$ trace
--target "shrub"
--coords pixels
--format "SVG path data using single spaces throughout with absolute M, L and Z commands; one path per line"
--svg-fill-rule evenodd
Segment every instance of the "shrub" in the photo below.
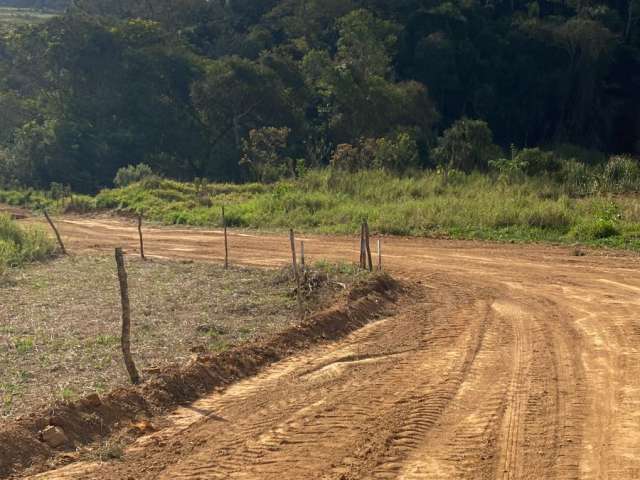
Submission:
M 249 133 L 249 138 L 243 141 L 240 165 L 245 167 L 252 179 L 267 183 L 274 182 L 286 176 L 295 176 L 295 165 L 293 160 L 286 155 L 288 139 L 292 129 L 287 128 L 266 127 L 258 129 L 252 129 Z
M 560 204 L 552 203 L 550 204 L 544 204 L 523 212 L 523 220 L 526 225 L 530 227 L 544 229 L 553 229 L 566 232 L 571 224 L 572 220 L 566 209 Z
M 593 192 L 596 186 L 596 177 L 591 169 L 584 164 L 573 159 L 563 162 L 559 173 L 560 181 L 563 185 L 567 194 L 571 196 L 584 196 Z
M 66 213 L 72 213 L 83 214 L 91 212 L 96 209 L 96 201 L 92 198 L 87 196 L 79 195 L 73 195 L 65 206 L 63 211 Z
M 500 157 L 500 149 L 493 142 L 493 134 L 487 123 L 481 120 L 475 120 L 463 118 L 454 123 L 438 140 L 437 146 L 432 152 L 432 156 L 438 165 L 447 169 L 456 169 L 466 172 L 478 169 L 483 170 L 487 168 L 490 160 Z
M 410 168 L 418 166 L 419 155 L 418 146 L 416 141 L 410 133 L 403 132 L 389 137 L 377 139 L 376 143 L 373 163 L 376 168 L 382 168 L 397 172 L 403 172 Z
M 590 222 L 584 222 L 577 225 L 572 229 L 569 236 L 576 239 L 585 241 L 594 240 L 599 240 L 617 236 L 621 234 L 614 222 L 610 220 L 600 218 Z
M 357 171 L 371 168 L 373 164 L 375 156 L 376 148 L 375 140 L 371 139 L 360 139 L 356 145 L 346 144 L 341 144 L 337 146 L 331 158 L 331 166 L 335 169 L 353 173 Z
M 119 169 L 114 180 L 114 184 L 118 187 L 125 187 L 143 180 L 154 176 L 152 169 L 147 164 L 142 163 L 137 165 L 131 165 Z
M 638 191 L 640 176 L 640 168 L 638 161 L 628 156 L 612 156 L 605 166 L 601 178 L 601 190 L 608 192 L 613 192 L 617 193 Z
M 335 169 L 353 173 L 361 170 L 378 169 L 383 169 L 395 172 L 403 172 L 418 165 L 419 157 L 419 151 L 417 142 L 411 134 L 406 132 L 402 132 L 382 138 L 362 138 L 355 145 L 349 144 L 339 144 L 331 157 L 331 166 Z
M 532 176 L 548 173 L 555 173 L 559 171 L 561 167 L 561 163 L 557 157 L 551 152 L 544 151 L 538 148 L 526 148 L 516 153 L 517 160 L 525 165 L 524 169 L 526 174 Z
M 0 270 L 5 270 L 9 267 L 16 267 L 28 262 L 44 259 L 54 253 L 54 244 L 46 235 L 43 231 L 36 229 L 24 229 L 7 215 L 0 215 Z

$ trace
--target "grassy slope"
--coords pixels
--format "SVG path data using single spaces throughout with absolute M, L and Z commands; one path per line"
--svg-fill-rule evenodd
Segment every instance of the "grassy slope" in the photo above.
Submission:
M 99 209 L 133 212 L 143 211 L 147 218 L 166 224 L 221 225 L 220 205 L 227 204 L 227 218 L 230 226 L 263 229 L 283 229 L 291 227 L 308 232 L 353 234 L 358 231 L 361 220 L 367 218 L 373 230 L 385 234 L 427 236 L 513 241 L 581 242 L 593 245 L 640 249 L 640 209 L 636 198 L 604 195 L 582 198 L 573 198 L 565 194 L 562 185 L 541 178 L 529 179 L 522 184 L 512 185 L 497 182 L 484 174 L 456 175 L 446 181 L 436 172 L 423 172 L 408 178 L 399 178 L 383 172 L 370 171 L 351 174 L 323 170 L 310 172 L 302 180 L 284 181 L 271 185 L 249 184 L 243 185 L 211 184 L 203 186 L 155 179 L 121 189 L 105 190 L 94 198 L 76 197 L 72 204 L 60 208 L 84 212 Z M 0 192 L 0 202 L 33 207 L 52 203 L 42 193 Z

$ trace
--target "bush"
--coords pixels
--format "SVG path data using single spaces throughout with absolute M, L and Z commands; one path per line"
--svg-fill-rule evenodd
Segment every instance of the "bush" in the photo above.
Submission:
M 43 259 L 53 254 L 54 250 L 54 245 L 44 232 L 38 229 L 24 229 L 7 215 L 0 215 L 0 269 L 4 271 L 9 267 L 18 267 L 25 263 Z
M 489 161 L 501 157 L 501 150 L 493 142 L 493 134 L 486 121 L 463 118 L 454 123 L 438 140 L 438 144 L 432 153 L 433 159 L 442 167 L 448 170 L 455 169 L 467 172 L 474 170 L 483 170 L 487 169 Z
M 64 213 L 70 213 L 83 214 L 91 212 L 96 209 L 96 201 L 91 197 L 80 195 L 73 195 L 65 206 L 64 209 Z
M 114 180 L 114 184 L 118 187 L 125 187 L 143 180 L 154 176 L 154 173 L 148 165 L 142 163 L 137 165 L 131 165 L 119 169 Z
M 331 157 L 331 164 L 334 169 L 352 172 L 373 169 L 383 169 L 400 173 L 417 166 L 419 162 L 419 151 L 417 142 L 411 134 L 406 132 L 401 132 L 394 135 L 376 139 L 370 138 L 360 139 L 356 145 L 346 144 L 339 144 Z
M 588 241 L 593 240 L 599 240 L 614 237 L 620 235 L 620 231 L 619 230 L 613 221 L 601 218 L 591 222 L 584 222 L 577 225 L 572 229 L 569 236 L 578 240 Z
M 601 189 L 606 192 L 618 193 L 629 192 L 634 192 L 638 191 L 640 176 L 640 168 L 638 161 L 628 156 L 612 156 L 605 166 L 601 178 Z
M 571 196 L 583 196 L 591 194 L 594 190 L 597 182 L 596 177 L 591 169 L 584 164 L 573 159 L 563 161 L 559 176 L 559 180 L 563 185 L 567 194 Z
M 526 148 L 516 153 L 517 160 L 525 165 L 524 169 L 527 175 L 532 176 L 550 173 L 557 173 L 561 168 L 561 163 L 557 157 L 551 152 L 544 151 L 538 148 Z

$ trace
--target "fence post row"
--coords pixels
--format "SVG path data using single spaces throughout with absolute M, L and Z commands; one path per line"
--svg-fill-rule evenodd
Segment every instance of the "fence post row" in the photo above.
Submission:
M 115 256 L 117 267 L 118 276 L 120 288 L 122 309 L 122 327 L 121 344 L 125 365 L 131 380 L 134 385 L 140 383 L 140 377 L 131 355 L 130 346 L 130 308 L 127 275 L 124 262 L 124 258 L 122 248 L 115 248 Z
M 46 209 L 43 209 L 43 212 L 46 219 L 52 229 L 53 230 L 56 237 L 62 253 L 63 255 L 67 255 L 67 251 L 66 250 L 61 237 L 55 225 L 51 219 Z

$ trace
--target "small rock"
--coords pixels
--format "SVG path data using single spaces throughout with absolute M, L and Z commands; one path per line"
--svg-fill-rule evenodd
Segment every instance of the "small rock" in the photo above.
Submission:
M 67 443 L 68 439 L 65 434 L 61 427 L 54 426 L 49 426 L 40 432 L 40 437 L 42 441 L 52 448 L 57 448 Z

